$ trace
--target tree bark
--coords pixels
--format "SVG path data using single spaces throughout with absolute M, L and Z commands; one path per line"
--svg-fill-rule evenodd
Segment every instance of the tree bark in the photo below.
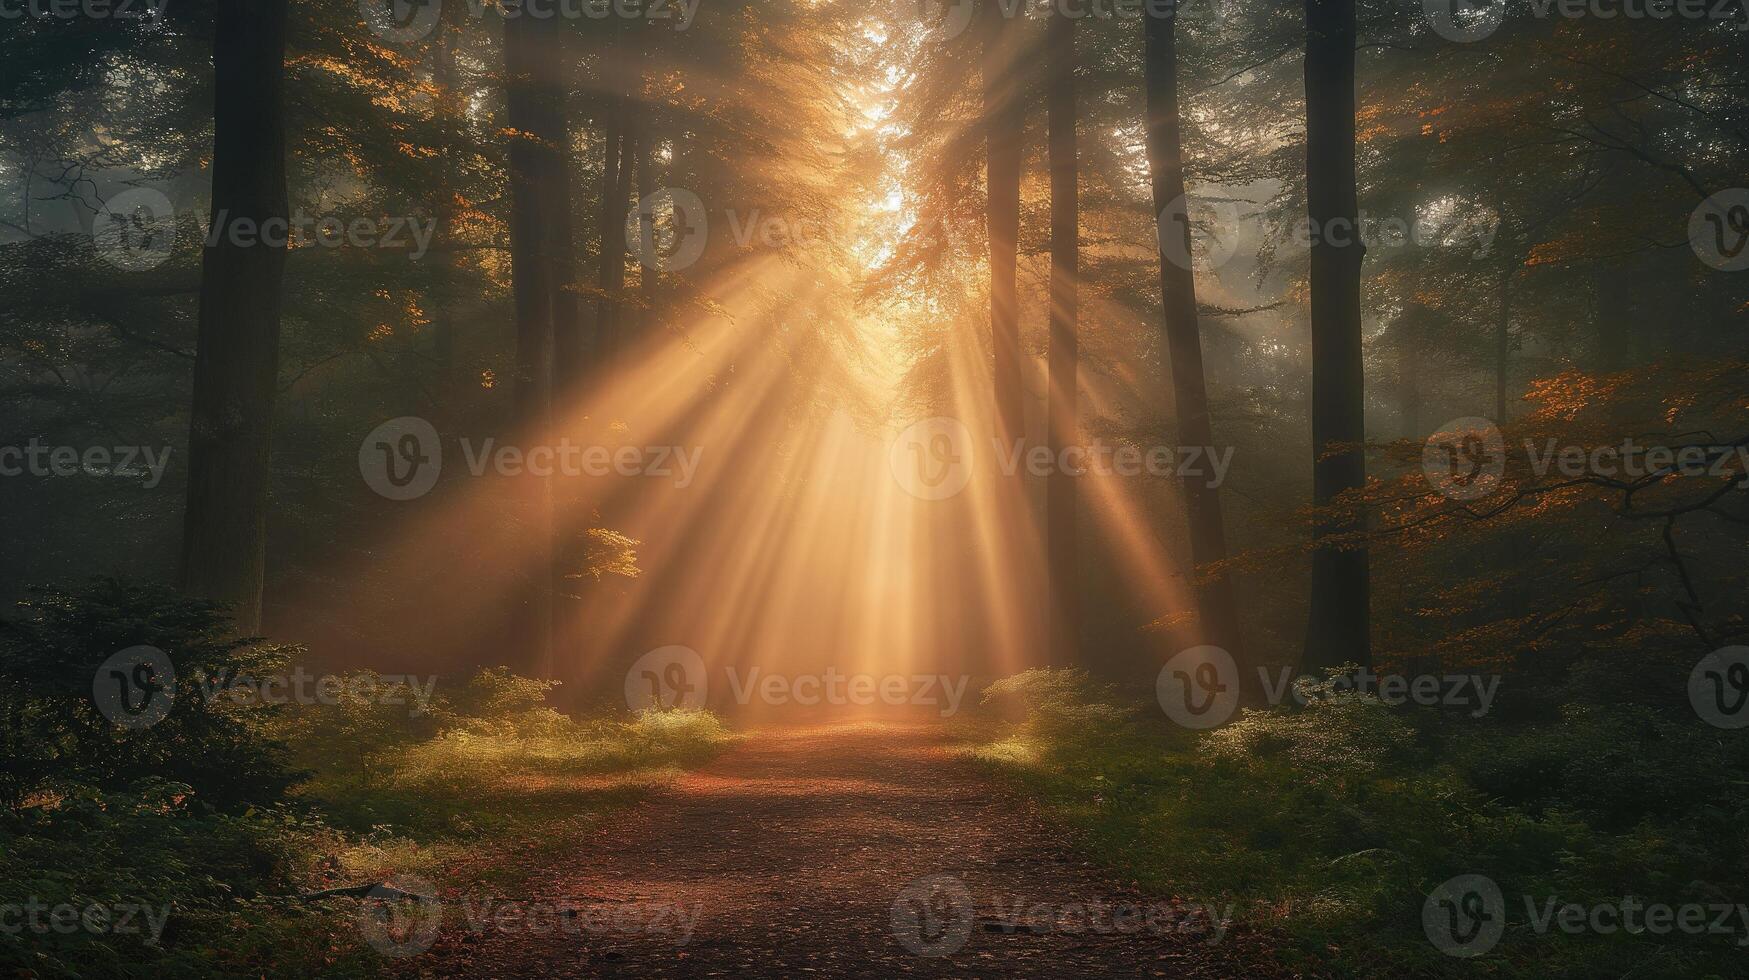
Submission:
M 1344 508 L 1333 507 L 1346 494 L 1358 494 L 1365 484 L 1364 377 L 1361 338 L 1361 270 L 1365 249 L 1359 235 L 1356 177 L 1355 0 L 1306 0 L 1308 39 L 1305 65 L 1308 216 L 1320 233 L 1311 250 L 1312 416 L 1314 504 L 1317 511 L 1312 559 L 1310 606 L 1304 665 L 1309 672 L 1348 663 L 1371 666 L 1369 555 L 1358 539 L 1365 529 L 1365 511 L 1358 501 L 1343 500 Z
M 1160 221 L 1161 255 L 1159 264 L 1163 307 L 1163 345 L 1169 356 L 1180 444 L 1187 446 L 1214 447 L 1200 332 L 1194 270 L 1189 261 L 1192 245 L 1188 213 L 1183 202 L 1186 192 L 1177 73 L 1176 7 L 1163 11 L 1151 8 L 1144 22 L 1146 142 L 1155 215 L 1184 214 L 1183 221 Z M 1181 482 L 1188 520 L 1192 562 L 1199 567 L 1226 560 L 1227 552 L 1220 489 L 1188 475 Z M 1224 573 L 1197 588 L 1200 643 L 1221 646 L 1242 663 L 1238 618 L 1230 579 Z M 1165 235 L 1178 238 L 1169 249 Z
M 552 160 L 558 151 L 553 130 L 561 113 L 555 102 L 556 52 L 548 23 L 524 16 L 505 20 L 505 52 L 508 123 L 514 132 L 508 156 L 511 204 L 510 235 L 517 350 L 514 400 L 517 427 L 524 439 L 546 439 L 551 427 L 554 350 L 554 298 L 559 283 L 553 251 Z M 549 676 L 552 670 L 555 605 L 552 488 L 546 480 L 523 480 L 529 492 L 517 496 L 524 520 L 524 548 L 530 570 L 520 632 L 526 635 L 529 665 L 535 676 Z
M 646 210 L 639 208 L 639 243 L 638 254 L 646 259 L 638 264 L 639 283 L 642 306 L 638 319 L 640 331 L 648 331 L 655 323 L 659 271 L 646 260 L 654 255 L 654 215 Z M 636 193 L 640 203 L 648 198 L 656 189 L 654 166 L 654 127 L 649 127 L 638 145 Z
M 439 184 L 433 196 L 434 241 L 442 248 L 448 246 L 453 233 L 456 210 L 458 170 L 455 153 L 462 140 L 466 108 L 460 92 L 454 26 L 440 21 L 434 82 L 438 92 L 437 108 L 443 139 Z M 446 417 L 455 411 L 457 388 L 455 346 L 454 286 L 460 260 L 457 252 L 449 251 L 440 255 L 431 312 L 436 397 Z
M 233 0 L 216 6 L 214 42 L 215 97 L 212 178 L 212 224 L 216 234 L 204 251 L 190 427 L 189 468 L 180 575 L 185 592 L 231 603 L 238 630 L 248 635 L 260 630 L 265 576 L 266 526 L 272 420 L 277 381 L 283 276 L 286 254 L 284 235 L 269 245 L 261 235 L 235 236 L 231 232 L 286 222 L 289 210 L 285 157 L 283 72 L 288 8 L 287 0 Z
M 1416 442 L 1423 438 L 1422 406 L 1423 398 L 1421 368 L 1423 332 L 1424 328 L 1419 318 L 1419 307 L 1410 306 L 1395 329 L 1397 342 L 1398 391 L 1401 419 L 1401 438 Z
M 615 207 L 615 201 L 622 184 L 620 170 L 631 165 L 625 153 L 627 131 L 620 110 L 618 97 L 610 97 L 604 139 L 604 160 L 598 220 L 600 255 L 598 286 L 602 295 L 597 299 L 597 334 L 604 360 L 611 357 L 617 346 L 617 298 L 624 278 L 624 252 L 623 207 Z
M 1080 601 L 1079 597 L 1076 476 L 1061 465 L 1063 450 L 1077 439 L 1078 173 L 1076 154 L 1075 19 L 1058 11 L 1047 25 L 1047 97 L 1048 149 L 1051 195 L 1051 258 L 1048 365 L 1047 432 L 1053 459 L 1058 460 L 1046 481 L 1047 561 L 1051 598 L 1051 663 L 1070 666 L 1079 662 Z
M 991 333 L 994 365 L 995 438 L 1007 442 L 1025 437 L 1023 378 L 1018 316 L 1017 269 L 1023 120 L 1019 73 L 1015 71 L 1014 26 L 996 1 L 984 4 L 984 30 L 981 61 L 986 149 L 986 217 L 989 253 Z

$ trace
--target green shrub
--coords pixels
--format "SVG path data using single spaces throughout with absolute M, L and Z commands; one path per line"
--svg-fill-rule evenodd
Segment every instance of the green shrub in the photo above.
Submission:
M 0 623 L 0 800 L 15 809 L 33 795 L 75 782 L 117 792 L 140 780 L 159 779 L 186 785 L 204 802 L 234 809 L 281 798 L 299 775 L 289 766 L 285 745 L 267 736 L 265 727 L 280 709 L 273 705 L 244 705 L 204 695 L 207 683 L 237 676 L 267 674 L 281 669 L 294 650 L 235 636 L 222 606 L 181 596 L 172 590 L 99 579 L 72 589 L 34 589 L 19 615 Z M 101 713 L 93 696 L 100 666 L 115 653 L 140 644 L 162 650 L 174 665 L 176 680 L 170 711 L 160 722 L 136 730 L 119 727 Z
M 1731 937 L 1538 934 L 1525 923 L 1524 897 L 1588 905 L 1633 897 L 1671 905 L 1741 901 L 1749 864 L 1741 828 L 1749 817 L 1749 799 L 1731 788 L 1749 782 L 1749 738 L 1641 707 L 1571 706 L 1556 725 L 1513 725 L 1383 704 L 1366 695 L 1313 684 L 1305 708 L 1247 712 L 1225 728 L 1194 734 L 1128 708 L 1075 671 L 1031 671 L 994 685 L 985 702 L 1006 712 L 973 727 L 973 755 L 1038 796 L 1051 812 L 1075 829 L 1093 855 L 1151 890 L 1240 907 L 1240 918 L 1276 933 L 1285 962 L 1353 976 L 1588 977 L 1606 975 L 1673 977 L 1746 975 Z M 1441 883 L 1460 874 L 1486 874 L 1509 896 L 1507 937 L 1492 955 L 1473 962 L 1446 957 L 1428 943 L 1419 920 L 1425 896 Z M 1092 734 L 1088 721 L 1114 720 Z

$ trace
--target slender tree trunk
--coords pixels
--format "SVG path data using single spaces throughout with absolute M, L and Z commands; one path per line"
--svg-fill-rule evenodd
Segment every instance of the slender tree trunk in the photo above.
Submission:
M 1422 407 L 1423 401 L 1421 369 L 1421 347 L 1420 324 L 1411 322 L 1400 325 L 1397 348 L 1399 395 L 1401 418 L 1401 438 L 1418 442 L 1423 436 Z
M 563 87 L 556 83 L 552 98 L 552 118 L 545 139 L 552 144 L 542 167 L 543 199 L 550 201 L 548 252 L 551 258 L 553 350 L 553 396 L 555 404 L 566 404 L 588 371 L 591 351 L 582 316 L 580 296 L 573 290 L 579 275 L 573 202 L 574 182 L 574 160 L 571 152 L 572 130 Z
M 628 112 L 621 149 L 618 181 L 614 196 L 614 225 L 617 236 L 617 261 L 612 270 L 612 298 L 617 308 L 614 317 L 616 332 L 616 345 L 622 350 L 631 343 L 633 329 L 638 319 L 635 309 L 625 302 L 627 254 L 629 245 L 627 229 L 633 203 L 636 163 L 641 155 L 644 138 L 644 128 L 635 111 Z
M 433 204 L 434 241 L 441 249 L 450 247 L 456 210 L 458 169 L 455 162 L 456 150 L 461 141 L 465 106 L 460 94 L 453 25 L 440 21 L 434 82 L 438 91 L 438 114 L 443 133 L 441 173 Z M 433 357 L 436 374 L 436 396 L 446 415 L 455 412 L 456 388 L 454 286 L 459 258 L 454 251 L 440 253 L 432 310 Z
M 656 321 L 656 303 L 659 271 L 646 260 L 638 265 L 640 294 L 642 301 L 642 309 L 638 318 L 640 332 L 652 329 Z M 637 176 L 637 198 L 641 202 L 650 197 L 656 189 L 654 166 L 654 127 L 650 126 L 639 144 L 636 164 Z M 640 207 L 638 224 L 639 232 L 638 255 L 647 259 L 654 256 L 654 213 Z
M 1307 190 L 1310 220 L 1322 232 L 1311 250 L 1312 412 L 1314 503 L 1319 513 L 1314 531 L 1310 612 L 1303 666 L 1310 672 L 1349 662 L 1371 666 L 1369 555 L 1358 539 L 1365 531 L 1365 511 L 1358 501 L 1344 500 L 1344 508 L 1333 508 L 1340 496 L 1359 493 L 1365 484 L 1364 377 L 1361 338 L 1361 270 L 1365 249 L 1359 235 L 1356 179 L 1355 0 L 1306 0 L 1308 39 L 1305 67 L 1307 115 Z
M 507 80 L 507 117 L 514 134 L 509 152 L 511 262 L 517 339 L 515 406 L 516 421 L 524 439 L 546 439 L 550 434 L 553 390 L 554 296 L 559 281 L 552 252 L 554 203 L 550 200 L 554 126 L 559 115 L 550 81 L 557 69 L 546 23 L 526 16 L 506 19 L 504 50 Z M 529 574 L 523 631 L 528 637 L 528 656 L 535 676 L 549 676 L 553 669 L 554 559 L 552 488 L 547 481 L 528 480 L 529 493 L 518 498 L 523 511 Z
M 1015 71 L 1017 31 L 997 1 L 984 4 L 984 32 L 981 60 L 986 148 L 987 220 L 990 278 L 991 330 L 994 365 L 995 436 L 1005 442 L 1025 437 L 1024 393 L 1018 314 L 1017 269 L 1020 193 L 1021 149 L 1023 126 L 1020 73 Z
M 1048 148 L 1051 194 L 1051 261 L 1048 365 L 1048 437 L 1054 460 L 1063 460 L 1062 450 L 1077 439 L 1078 173 L 1076 154 L 1075 19 L 1059 12 L 1048 20 L 1047 91 Z M 1046 484 L 1047 562 L 1051 596 L 1051 662 L 1060 666 L 1079 663 L 1080 602 L 1079 597 L 1076 476 L 1060 464 L 1052 468 Z
M 1189 260 L 1192 253 L 1182 146 L 1176 51 L 1176 7 L 1165 11 L 1150 10 L 1145 21 L 1146 142 L 1155 212 L 1174 220 L 1162 219 L 1160 273 L 1164 318 L 1164 346 L 1169 353 L 1180 443 L 1185 446 L 1214 447 L 1201 342 L 1194 271 Z M 1186 477 L 1181 484 L 1186 506 L 1193 563 L 1199 567 L 1223 561 L 1228 557 L 1220 492 L 1201 478 Z M 1242 661 L 1237 613 L 1230 579 L 1224 574 L 1198 588 L 1200 642 L 1220 646 Z M 1167 234 L 1178 239 L 1168 247 Z
M 204 252 L 190 428 L 188 481 L 181 562 L 181 585 L 186 592 L 231 603 L 239 632 L 251 635 L 260 629 L 265 573 L 266 525 L 272 421 L 276 389 L 285 247 L 268 244 L 258 235 L 232 237 L 231 230 L 286 221 L 289 210 L 285 159 L 283 70 L 288 8 L 287 0 L 231 0 L 215 8 L 214 60 L 215 82 L 212 224 L 217 233 Z
M 617 97 L 610 97 L 604 139 L 604 160 L 598 221 L 600 256 L 597 283 L 602 294 L 597 300 L 597 335 L 605 358 L 611 357 L 617 345 L 617 298 L 619 285 L 623 283 L 624 257 L 623 213 L 615 203 L 621 184 L 621 168 L 630 165 L 625 153 L 626 134 Z

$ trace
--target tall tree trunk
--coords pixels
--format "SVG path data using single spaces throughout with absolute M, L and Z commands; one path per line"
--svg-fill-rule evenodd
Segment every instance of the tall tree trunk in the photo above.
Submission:
M 985 2 L 981 61 L 986 149 L 986 215 L 989 255 L 992 348 L 994 356 L 995 437 L 1005 442 L 1025 437 L 1022 359 L 1019 332 L 1017 280 L 1021 155 L 1023 124 L 1020 72 L 1015 71 L 1017 30 L 996 1 Z
M 1076 476 L 1061 465 L 1063 450 L 1077 439 L 1078 173 L 1076 154 L 1075 19 L 1059 11 L 1050 18 L 1047 28 L 1047 95 L 1048 149 L 1051 195 L 1051 257 L 1047 412 L 1049 445 L 1058 464 L 1051 469 L 1046 486 L 1047 562 L 1051 596 L 1051 663 L 1059 665 L 1078 664 L 1080 613 L 1076 523 L 1077 513 Z
M 616 349 L 622 350 L 630 345 L 638 318 L 634 307 L 625 301 L 626 274 L 628 243 L 627 227 L 631 214 L 635 184 L 634 177 L 644 138 L 643 123 L 636 117 L 638 112 L 629 105 L 620 154 L 618 181 L 614 195 L 614 225 L 617 237 L 617 262 L 612 268 L 611 297 L 616 308 L 614 315 Z
M 555 82 L 551 108 L 550 131 L 543 136 L 553 144 L 542 169 L 542 197 L 550 203 L 547 249 L 551 259 L 553 354 L 553 401 L 564 405 L 575 391 L 589 368 L 591 351 L 581 311 L 581 298 L 575 290 L 579 272 L 573 203 L 574 165 L 572 154 L 572 129 L 563 86 Z
M 624 246 L 623 211 L 615 202 L 622 184 L 620 170 L 631 163 L 625 156 L 626 130 L 618 97 L 609 96 L 604 137 L 604 157 L 598 218 L 598 232 L 600 247 L 598 286 L 601 293 L 597 300 L 597 337 L 605 359 L 611 356 L 617 345 L 617 298 L 624 274 Z
M 462 140 L 466 107 L 460 93 L 454 25 L 440 21 L 434 82 L 438 92 L 437 113 L 443 134 L 439 183 L 433 196 L 434 241 L 440 250 L 431 311 L 434 365 L 436 374 L 435 395 L 445 415 L 452 415 L 456 409 L 457 380 L 456 376 L 454 292 L 459 255 L 450 249 L 456 211 L 458 169 L 455 155 Z
M 1412 441 L 1420 441 L 1423 437 L 1422 407 L 1423 403 L 1423 383 L 1421 368 L 1422 325 L 1411 317 L 1416 307 L 1411 307 L 1397 327 L 1397 343 L 1398 391 L 1401 419 L 1401 438 Z
M 1365 249 L 1359 234 L 1356 179 L 1355 0 L 1306 0 L 1308 38 L 1305 68 L 1307 119 L 1307 190 L 1310 220 L 1322 232 L 1311 250 L 1312 414 L 1314 504 L 1319 514 L 1314 530 L 1309 621 L 1303 666 L 1310 672 L 1348 662 L 1371 666 L 1369 556 L 1357 539 L 1365 530 L 1365 510 L 1354 501 L 1341 511 L 1332 507 L 1344 493 L 1360 493 L 1365 481 L 1364 378 L 1361 338 L 1361 270 Z
M 1170 359 L 1180 445 L 1214 447 L 1200 335 L 1194 270 L 1190 262 L 1192 242 L 1187 204 L 1177 75 L 1176 7 L 1162 12 L 1151 7 L 1145 20 L 1146 142 L 1155 212 L 1161 219 L 1160 273 L 1164 318 L 1163 340 Z M 1208 485 L 1205 479 L 1186 476 L 1181 484 L 1187 512 L 1192 561 L 1199 567 L 1226 560 L 1227 554 L 1220 489 Z M 1241 660 L 1240 632 L 1231 582 L 1224 574 L 1198 587 L 1200 642 L 1220 646 Z M 1169 246 L 1166 235 L 1176 236 Z
M 650 197 L 656 189 L 654 166 L 655 126 L 649 126 L 638 144 L 636 194 L 640 203 Z M 656 307 L 659 270 L 653 268 L 649 260 L 638 264 L 641 303 L 642 308 L 638 318 L 640 332 L 652 329 L 656 321 Z M 639 232 L 638 255 L 647 259 L 654 256 L 654 213 L 640 207 L 638 228 Z
M 553 130 L 561 113 L 555 103 L 556 46 L 551 43 L 551 24 L 527 16 L 506 19 L 504 50 L 507 80 L 507 118 L 514 133 L 509 151 L 511 261 L 517 338 L 515 400 L 516 421 L 524 440 L 550 437 L 553 389 L 554 299 L 559 282 L 553 253 L 552 157 L 558 152 Z M 518 499 L 524 515 L 525 552 L 530 570 L 522 634 L 528 636 L 528 656 L 534 676 L 549 676 L 553 669 L 554 559 L 552 488 L 547 481 L 528 480 L 529 492 Z
M 228 232 L 246 221 L 259 230 L 267 221 L 284 222 L 289 211 L 285 158 L 283 73 L 288 0 L 231 0 L 215 8 L 214 59 L 215 83 L 212 224 L 219 233 L 204 251 L 190 429 L 189 468 L 180 575 L 185 592 L 231 603 L 238 629 L 247 635 L 260 629 L 265 574 L 266 524 L 272 421 L 276 389 L 285 247 L 267 244 L 260 236 L 234 239 Z

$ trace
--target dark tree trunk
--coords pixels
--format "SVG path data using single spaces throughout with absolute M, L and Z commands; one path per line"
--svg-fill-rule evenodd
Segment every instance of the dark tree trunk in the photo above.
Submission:
M 614 315 L 616 349 L 622 350 L 629 346 L 637 319 L 635 304 L 628 304 L 625 299 L 628 241 L 627 228 L 631 213 L 635 183 L 634 178 L 644 139 L 644 128 L 635 111 L 630 111 L 627 116 L 620 156 L 618 180 L 614 195 L 614 226 L 617 238 L 617 260 L 612 269 L 611 296 L 616 307 Z
M 1311 251 L 1312 413 L 1314 504 L 1318 511 L 1312 558 L 1310 612 L 1303 666 L 1310 672 L 1349 662 L 1371 666 L 1369 556 L 1359 540 L 1365 529 L 1365 513 L 1358 501 L 1344 500 L 1345 507 L 1333 508 L 1339 497 L 1360 492 L 1364 484 L 1364 377 L 1361 338 L 1361 270 L 1365 249 L 1358 233 L 1356 173 L 1355 0 L 1306 0 L 1308 39 L 1305 66 L 1307 117 L 1307 195 L 1311 222 L 1321 231 Z
M 1155 215 L 1171 214 L 1172 221 L 1162 219 L 1160 272 L 1164 318 L 1163 342 L 1170 361 L 1180 444 L 1187 446 L 1214 447 L 1200 335 L 1194 270 L 1189 261 L 1192 246 L 1186 195 L 1177 74 L 1176 10 L 1150 11 L 1145 21 L 1146 140 Z M 1227 559 L 1227 552 L 1220 489 L 1206 485 L 1206 478 L 1186 477 L 1181 484 L 1186 507 L 1193 564 L 1201 567 Z M 1223 574 L 1198 588 L 1200 642 L 1220 646 L 1241 660 L 1239 622 L 1230 579 Z M 1177 237 L 1169 248 L 1166 235 Z
M 625 152 L 627 144 L 627 128 L 622 117 L 618 97 L 610 97 L 604 137 L 604 156 L 598 222 L 600 249 L 598 285 L 602 295 L 597 299 L 597 334 L 605 359 L 611 356 L 617 346 L 618 293 L 623 285 L 625 247 L 623 221 L 623 199 L 618 197 L 622 185 L 621 170 L 631 164 Z
M 1025 437 L 1022 359 L 1020 346 L 1016 276 L 1019 224 L 1021 152 L 1023 125 L 1020 73 L 1014 70 L 1016 30 L 997 2 L 987 2 L 984 9 L 984 33 L 981 60 L 986 148 L 987 222 L 990 279 L 991 331 L 994 360 L 995 437 L 1007 441 Z
M 1401 438 L 1417 442 L 1423 438 L 1422 406 L 1423 402 L 1421 367 L 1421 340 L 1419 323 L 1405 322 L 1398 327 L 1397 357 L 1401 427 Z
M 214 44 L 215 89 L 212 219 L 217 235 L 204 251 L 190 427 L 189 470 L 180 575 L 185 592 L 231 603 L 238 629 L 246 635 L 260 630 L 265 573 L 266 525 L 272 419 L 276 389 L 285 247 L 266 244 L 260 237 L 234 238 L 228 233 L 246 222 L 259 230 L 267 221 L 285 222 L 289 210 L 285 160 L 283 71 L 288 5 L 286 0 L 233 0 L 216 6 Z
M 1047 96 L 1048 148 L 1051 195 L 1051 255 L 1047 421 L 1049 443 L 1054 459 L 1062 461 L 1062 450 L 1077 439 L 1078 173 L 1076 154 L 1075 19 L 1058 12 L 1049 21 L 1047 43 L 1048 92 Z M 1051 598 L 1051 662 L 1059 666 L 1079 663 L 1080 600 L 1079 596 L 1076 477 L 1059 464 L 1052 468 L 1046 484 L 1047 559 Z
M 638 255 L 645 258 L 638 266 L 640 292 L 642 309 L 638 318 L 640 331 L 649 329 L 655 324 L 657 292 L 659 270 L 652 267 L 648 259 L 654 256 L 654 215 L 646 209 L 639 208 L 639 230 Z M 640 202 L 648 198 L 656 189 L 654 166 L 654 127 L 648 127 L 638 146 L 636 193 Z
M 454 286 L 459 258 L 456 252 L 449 251 L 456 210 L 458 169 L 455 156 L 463 138 L 465 105 L 460 93 L 453 25 L 440 22 L 434 82 L 438 91 L 438 114 L 443 133 L 442 160 L 439 184 L 433 197 L 434 243 L 443 250 L 437 258 L 438 268 L 431 311 L 436 398 L 446 416 L 451 416 L 456 409 L 456 327 Z
M 542 197 L 551 203 L 548 251 L 551 258 L 553 353 L 553 396 L 555 404 L 564 404 L 577 389 L 589 367 L 591 351 L 582 315 L 580 297 L 575 290 L 578 274 L 576 235 L 573 206 L 574 162 L 571 153 L 571 126 L 564 90 L 561 86 L 552 94 L 553 112 L 550 132 L 543 136 L 552 145 L 542 177 Z
M 524 16 L 506 19 L 504 50 L 507 80 L 507 118 L 514 133 L 509 151 L 511 257 L 517 345 L 514 398 L 517 428 L 525 440 L 545 439 L 550 435 L 553 389 L 554 297 L 560 282 L 553 250 L 552 161 L 559 150 L 554 131 L 561 113 L 556 101 L 557 54 L 548 23 Z M 529 574 L 522 633 L 528 637 L 527 654 L 534 676 L 548 676 L 553 668 L 554 564 L 551 487 L 546 481 L 526 480 L 527 492 L 517 496 L 523 519 Z

